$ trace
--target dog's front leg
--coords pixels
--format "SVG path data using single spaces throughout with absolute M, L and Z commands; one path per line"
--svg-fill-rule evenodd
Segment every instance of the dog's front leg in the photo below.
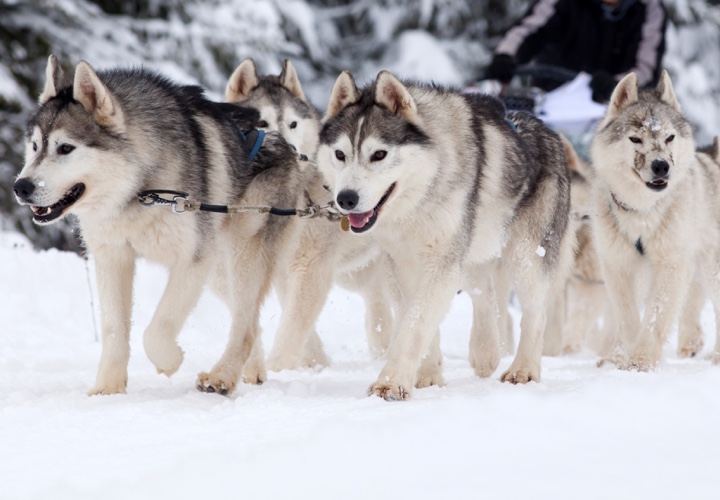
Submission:
M 422 359 L 428 354 L 434 337 L 439 331 L 438 326 L 448 311 L 452 301 L 457 292 L 459 271 L 456 264 L 450 268 L 443 266 L 423 266 L 424 272 L 416 286 L 408 285 L 408 278 L 404 277 L 402 287 L 402 301 L 397 329 L 388 351 L 388 359 L 376 382 L 370 386 L 369 393 L 379 396 L 387 400 L 402 400 L 408 398 L 415 383 Z
M 658 263 L 654 268 L 656 271 L 654 276 L 637 343 L 631 349 L 627 368 L 642 371 L 648 371 L 654 368 L 660 360 L 663 344 L 671 327 L 677 318 L 681 301 L 685 298 L 690 281 L 689 270 L 690 266 L 679 259 L 673 259 Z
M 103 247 L 94 252 L 96 275 L 100 307 L 102 334 L 102 351 L 95 386 L 88 395 L 125 393 L 127 385 L 127 370 L 130 353 L 129 339 L 132 309 L 132 292 L 135 268 L 135 254 L 129 246 L 122 246 L 118 248 Z
M 473 320 L 469 345 L 469 361 L 475 372 L 480 377 L 488 377 L 492 375 L 499 364 L 501 354 L 500 328 L 507 328 L 504 319 L 507 314 L 507 304 L 508 296 L 505 292 L 507 287 L 499 287 L 504 291 L 499 295 L 496 285 L 498 280 L 509 279 L 508 275 L 502 273 L 503 270 L 499 262 L 495 262 L 470 270 L 472 277 L 464 288 L 470 296 L 473 306 Z
M 259 322 L 261 304 L 267 294 L 270 284 L 270 264 L 263 254 L 263 241 L 259 236 L 249 241 L 234 241 L 234 247 L 227 248 L 231 253 L 228 260 L 230 271 L 226 286 L 230 299 L 229 304 L 232 316 L 232 323 L 228 343 L 222 356 L 210 372 L 203 372 L 198 375 L 196 386 L 200 391 L 227 395 L 235 389 L 245 364 L 255 346 L 260 331 Z
M 176 342 L 177 337 L 190 312 L 197 303 L 208 274 L 208 266 L 205 260 L 197 263 L 187 263 L 177 264 L 170 268 L 169 277 L 165 290 L 151 321 L 144 334 L 144 346 L 146 354 L 156 367 L 158 373 L 170 376 L 176 372 L 183 360 L 183 352 Z

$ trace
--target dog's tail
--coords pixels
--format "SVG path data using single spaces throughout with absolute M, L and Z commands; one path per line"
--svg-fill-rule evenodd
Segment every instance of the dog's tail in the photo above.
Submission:
M 569 170 L 575 175 L 579 175 L 589 181 L 593 176 L 593 172 L 591 166 L 584 160 L 580 157 L 572 144 L 566 136 L 561 133 L 559 135 L 563 144 L 567 163 Z

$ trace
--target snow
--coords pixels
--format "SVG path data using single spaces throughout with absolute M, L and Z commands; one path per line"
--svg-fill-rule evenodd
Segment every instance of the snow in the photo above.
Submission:
M 86 262 L 75 254 L 54 251 L 36 252 L 19 236 L 0 232 L 0 290 L 2 294 L 0 356 L 0 498 L 24 499 L 289 498 L 342 499 L 451 498 L 708 498 L 717 493 L 717 465 L 720 461 L 720 434 L 718 430 L 720 369 L 704 359 L 677 359 L 674 338 L 665 346 L 665 359 L 653 373 L 624 372 L 607 365 L 597 369 L 592 352 L 543 360 L 543 381 L 520 386 L 499 383 L 498 376 L 512 361 L 506 356 L 491 379 L 478 379 L 468 364 L 468 342 L 472 316 L 469 296 L 459 294 L 441 328 L 446 386 L 417 390 L 409 401 L 390 403 L 365 395 L 383 365 L 368 354 L 359 296 L 334 288 L 317 326 L 333 364 L 320 372 L 308 369 L 269 374 L 269 380 L 260 387 L 243 385 L 229 397 L 195 391 L 195 374 L 212 366 L 224 348 L 230 317 L 218 299 L 206 293 L 178 338 L 185 351 L 185 363 L 171 379 L 157 374 L 142 349 L 142 334 L 159 299 L 166 275 L 164 269 L 140 260 L 136 278 L 128 394 L 89 397 L 100 352 L 92 320 L 98 309 L 92 259 Z M 280 308 L 272 296 L 262 310 L 263 341 L 267 351 L 279 322 Z M 710 307 L 702 313 L 707 354 L 714 345 L 714 320 Z M 517 332 L 520 313 L 510 306 Z

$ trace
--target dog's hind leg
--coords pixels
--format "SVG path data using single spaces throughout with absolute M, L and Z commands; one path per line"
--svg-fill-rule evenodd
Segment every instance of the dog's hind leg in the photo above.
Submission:
M 170 376 L 177 371 L 183 360 L 183 351 L 178 345 L 176 339 L 191 310 L 195 307 L 201 294 L 208 272 L 208 266 L 206 262 L 176 264 L 170 268 L 168 281 L 165 290 L 151 321 L 144 334 L 144 348 L 148 357 L 153 363 L 159 373 Z
M 102 351 L 95 385 L 88 395 L 125 393 L 127 384 L 127 369 L 130 353 L 129 339 L 132 309 L 132 291 L 135 268 L 135 253 L 128 247 L 124 247 L 110 249 L 106 248 L 94 253 L 101 316 L 102 334 Z
M 440 386 L 446 385 L 442 373 L 442 354 L 440 346 L 440 330 L 438 329 L 430 346 L 429 352 L 422 360 L 416 379 L 415 388 L 425 388 L 433 385 Z
M 677 352 L 679 357 L 683 358 L 692 357 L 698 354 L 702 349 L 704 344 L 702 327 L 700 323 L 700 318 L 706 299 L 706 295 L 700 282 L 696 278 L 691 285 L 689 290 L 681 312 L 678 324 L 678 345 Z
M 506 292 L 507 287 L 503 287 L 503 291 L 500 295 L 497 288 L 498 280 L 503 280 L 501 264 L 493 263 L 472 271 L 475 279 L 471 280 L 472 285 L 464 287 L 472 300 L 473 308 L 473 321 L 469 346 L 469 361 L 475 372 L 480 377 L 488 377 L 492 375 L 499 364 L 501 353 L 500 340 L 501 332 L 500 328 L 506 328 L 507 304 L 508 296 Z
M 327 366 L 328 360 L 324 352 L 321 341 L 314 328 L 315 323 L 321 312 L 333 284 L 333 267 L 322 259 L 323 253 L 317 252 L 315 246 L 305 246 L 290 265 L 291 268 L 286 282 L 278 284 L 282 307 L 282 316 L 273 347 L 268 358 L 267 366 L 271 370 L 296 369 L 304 365 L 315 368 Z

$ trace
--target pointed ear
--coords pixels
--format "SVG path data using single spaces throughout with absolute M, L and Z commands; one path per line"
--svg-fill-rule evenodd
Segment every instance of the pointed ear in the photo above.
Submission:
M 621 111 L 629 105 L 638 101 L 638 93 L 637 78 L 635 73 L 629 73 L 618 83 L 613 92 L 610 100 L 608 106 L 607 116 L 610 117 L 616 116 Z
M 300 99 L 305 100 L 305 96 L 295 69 L 290 60 L 286 59 L 283 62 L 283 67 L 279 77 L 281 84 L 292 94 Z
M 225 96 L 226 102 L 237 102 L 244 99 L 248 96 L 252 89 L 256 87 L 259 83 L 256 67 L 253 59 L 245 59 L 234 71 L 231 76 L 226 87 Z
M 383 105 L 388 108 L 391 112 L 403 118 L 412 123 L 417 123 L 420 121 L 415 102 L 406 87 L 393 75 L 386 71 L 381 71 L 376 80 L 376 88 L 375 101 L 379 104 Z
M 681 107 L 679 102 L 677 99 L 673 89 L 671 80 L 667 70 L 663 69 L 660 79 L 656 87 L 656 90 L 661 100 L 678 111 L 680 111 Z
M 569 170 L 575 172 L 584 178 L 589 179 L 592 173 L 587 163 L 580 157 L 572 144 L 563 133 L 558 134 L 563 144 L 567 163 Z
M 324 120 L 331 118 L 348 106 L 355 103 L 359 100 L 360 95 L 352 75 L 349 71 L 345 70 L 340 74 L 335 83 L 332 90 L 330 99 Z
M 38 101 L 40 106 L 57 95 L 60 90 L 69 86 L 69 84 L 62 69 L 57 62 L 55 55 L 51 54 L 48 59 L 46 70 L 46 82 L 43 90 L 39 97 Z
M 111 128 L 120 133 L 124 128 L 124 119 L 122 111 L 109 90 L 99 78 L 93 68 L 86 61 L 80 61 L 76 67 L 73 88 L 73 98 L 82 105 L 85 110 L 92 115 L 96 122 L 100 125 Z

